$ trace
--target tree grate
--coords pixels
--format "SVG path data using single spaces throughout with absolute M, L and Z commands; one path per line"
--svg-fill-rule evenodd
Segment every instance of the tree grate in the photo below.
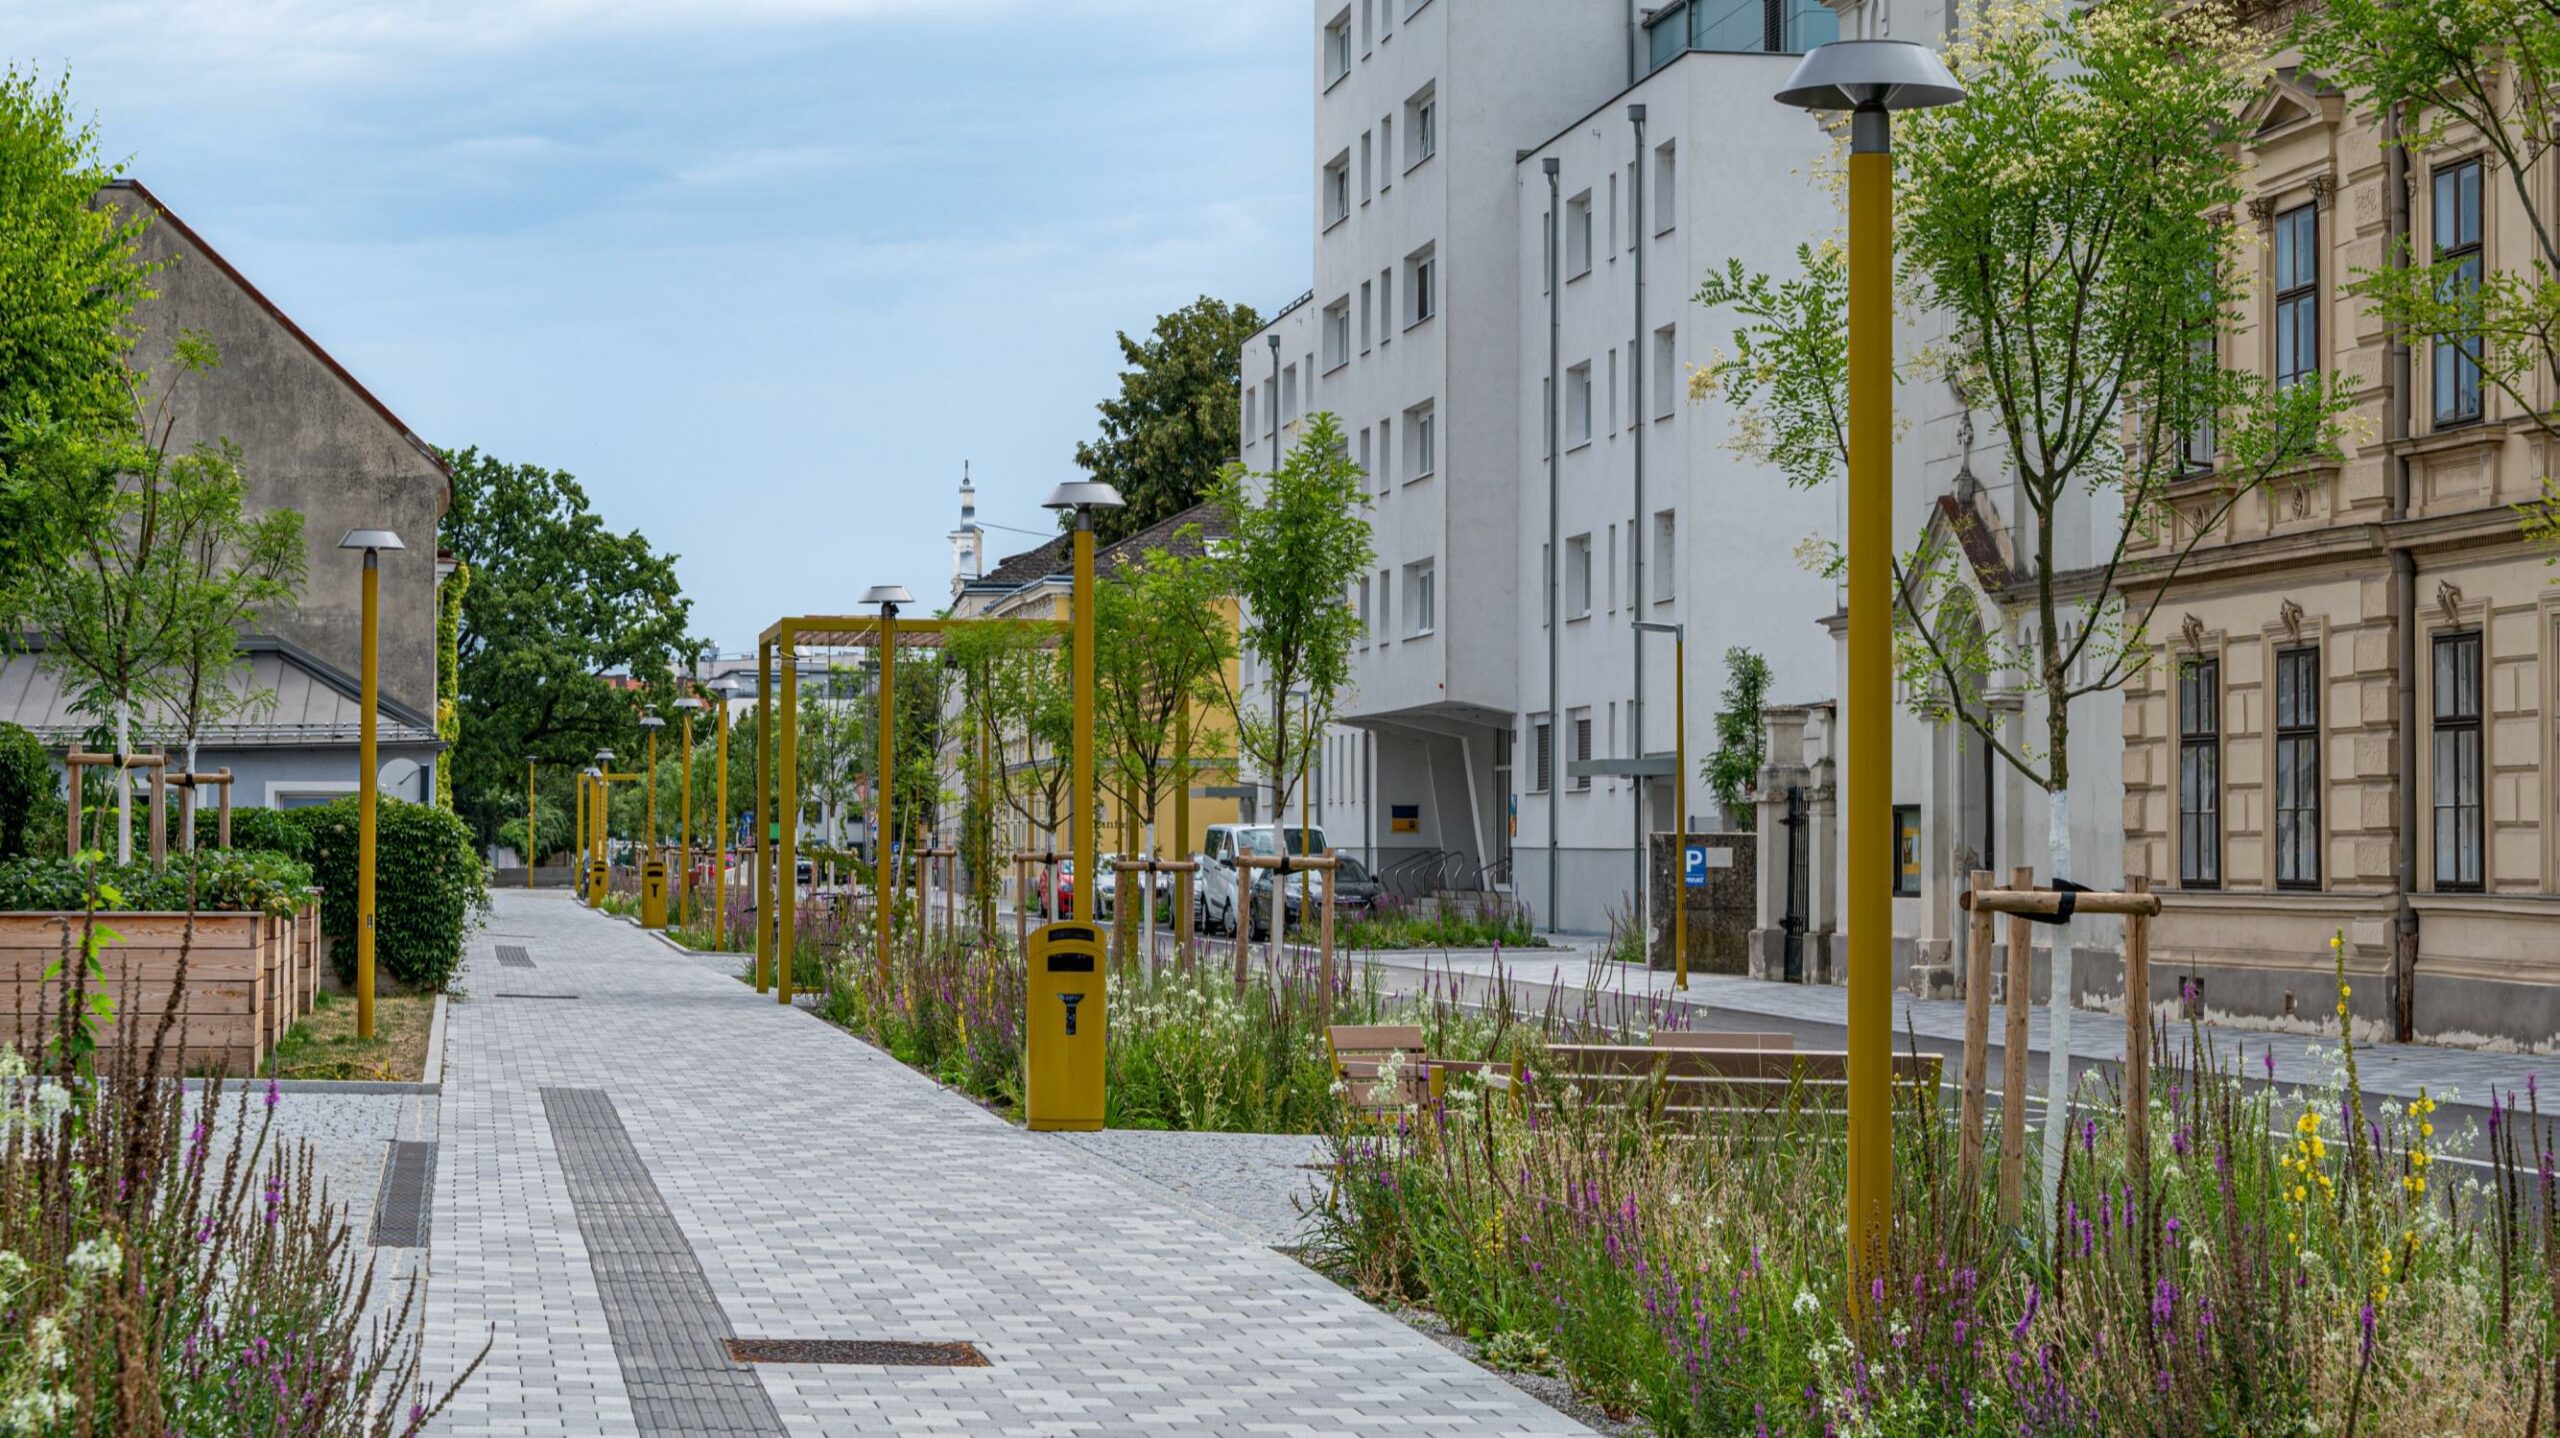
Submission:
M 724 1344 L 732 1358 L 747 1363 L 852 1364 L 857 1365 L 947 1367 L 990 1367 L 990 1362 L 972 1343 L 883 1340 L 836 1340 L 732 1338 Z
M 369 1243 L 377 1247 L 422 1248 L 428 1246 L 437 1144 L 431 1141 L 391 1141 L 370 1228 Z
M 496 947 L 496 956 L 499 963 L 504 966 L 522 968 L 531 968 L 536 967 L 527 950 L 523 945 L 503 944 Z

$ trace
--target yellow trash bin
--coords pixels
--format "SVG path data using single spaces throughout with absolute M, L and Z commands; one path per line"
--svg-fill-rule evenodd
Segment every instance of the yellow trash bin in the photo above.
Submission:
M 653 856 L 643 860 L 641 871 L 641 923 L 644 928 L 665 929 L 668 921 L 668 865 L 664 859 Z
M 1043 925 L 1030 935 L 1026 1053 L 1028 1126 L 1035 1130 L 1098 1131 L 1104 1124 L 1104 1061 L 1107 1032 L 1106 971 L 1099 931 L 1087 923 L 1069 921 Z

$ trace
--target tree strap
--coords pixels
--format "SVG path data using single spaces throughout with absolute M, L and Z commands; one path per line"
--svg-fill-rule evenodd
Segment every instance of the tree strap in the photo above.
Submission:
M 2054 880 L 2054 886 L 2060 897 L 2056 911 L 2050 915 L 2030 913 L 2021 916 L 2035 923 L 2058 926 L 2070 922 L 2076 907 L 2076 894 L 2091 891 L 2087 886 L 2065 879 Z

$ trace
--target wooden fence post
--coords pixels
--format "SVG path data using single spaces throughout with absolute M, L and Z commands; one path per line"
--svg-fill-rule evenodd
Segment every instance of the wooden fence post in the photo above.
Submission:
M 2149 915 L 2138 912 L 2127 916 L 2125 955 L 2125 1005 L 2126 1039 L 2124 1074 L 2125 1133 L 2128 1169 L 2143 1194 L 2145 1211 L 2149 1206 L 2149 1061 L 2150 1014 Z M 2136 896 L 2149 893 L 2148 876 L 2128 875 L 2125 889 Z
M 1969 920 L 1965 1003 L 1958 1193 L 1972 1203 L 1980 1173 L 1986 1100 L 1993 915 L 1979 902 L 1995 881 L 1992 872 L 1977 870 L 1970 874 L 1969 887 L 1975 901 Z

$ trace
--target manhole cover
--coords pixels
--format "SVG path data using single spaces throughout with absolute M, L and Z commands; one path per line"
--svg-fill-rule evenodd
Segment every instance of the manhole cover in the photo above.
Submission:
M 900 1366 L 982 1367 L 991 1365 L 973 1344 L 966 1342 L 923 1342 L 880 1340 L 826 1340 L 734 1338 L 725 1341 L 732 1358 L 746 1363 L 801 1363 Z

